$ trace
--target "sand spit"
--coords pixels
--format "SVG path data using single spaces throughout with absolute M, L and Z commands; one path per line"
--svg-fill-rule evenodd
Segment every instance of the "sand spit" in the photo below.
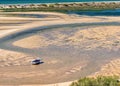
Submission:
M 31 18 L 27 17 L 27 18 L 19 16 L 20 17 L 0 17 L 0 22 L 2 26 L 0 28 L 0 40 L 3 39 L 8 39 L 5 41 L 1 41 L 0 46 L 0 53 L 2 53 L 0 56 L 0 77 L 3 79 L 0 79 L 0 84 L 7 85 L 13 85 L 24 84 L 20 86 L 23 86 L 29 83 L 32 86 L 36 85 L 41 86 L 44 84 L 46 84 L 42 86 L 68 86 L 72 82 L 67 82 L 68 81 L 72 81 L 77 79 L 83 75 L 86 76 L 93 74 L 93 76 L 102 75 L 119 75 L 119 56 L 120 54 L 115 52 L 119 52 L 120 46 L 120 29 L 119 31 L 120 25 L 119 27 L 120 18 L 118 17 L 104 17 L 106 16 L 99 17 L 101 16 L 92 17 L 86 16 L 70 15 L 58 13 L 31 12 L 17 13 L 16 13 L 15 12 L 10 14 L 14 14 L 47 14 L 48 16 L 44 18 Z M 81 25 L 76 27 L 77 26 L 60 27 L 56 29 L 46 30 L 41 33 L 39 31 L 28 36 L 24 36 L 23 32 L 27 30 L 28 31 L 33 30 L 39 27 L 40 28 L 44 26 L 49 28 L 49 26 L 53 25 L 74 24 L 74 23 L 78 23 Z M 36 56 L 42 57 L 42 58 L 45 63 L 41 65 L 37 66 L 33 66 L 30 62 L 34 59 L 38 57 Z M 14 34 L 18 33 L 21 32 L 22 36 L 14 35 Z M 109 71 L 113 71 L 110 74 Z M 59 84 L 51 84 L 53 83 L 57 83 Z M 61 82 L 65 82 L 67 83 L 60 83 Z M 93 25 L 97 23 L 99 24 L 95 25 Z M 53 17 L 49 17 L 49 15 L 51 16 Z M 102 65 L 106 64 L 106 66 Z M 108 25 L 103 25 L 106 24 Z M 99 69 L 102 68 L 101 70 Z M 98 71 L 97 73 L 95 72 Z
M 66 11 L 81 10 L 87 10 L 85 9 L 89 10 L 87 9 L 92 10 L 96 10 L 107 9 L 111 9 L 120 8 L 120 3 L 119 1 L 115 1 L 103 2 L 105 1 L 101 2 L 96 2 L 92 1 L 94 2 L 73 2 L 69 3 L 71 2 L 65 3 L 66 2 L 62 3 L 45 3 L 41 4 L 43 3 L 39 4 L 40 3 L 36 4 L 6 4 L 0 5 L 0 10 L 3 11 L 7 11 L 7 12 L 11 11 L 9 12 L 14 11 L 12 12 L 17 11 L 22 11 L 18 9 L 22 9 L 24 11 L 56 11 L 54 12 L 58 11 L 56 12 L 60 11 L 64 11 L 68 10 Z M 17 9 L 19 10 L 16 10 Z

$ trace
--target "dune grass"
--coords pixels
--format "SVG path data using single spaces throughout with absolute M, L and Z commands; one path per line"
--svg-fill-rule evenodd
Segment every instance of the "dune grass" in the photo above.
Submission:
M 77 81 L 72 83 L 70 86 L 120 86 L 120 83 L 118 79 L 120 78 L 116 76 L 100 76 L 96 78 L 84 78 L 80 79 Z

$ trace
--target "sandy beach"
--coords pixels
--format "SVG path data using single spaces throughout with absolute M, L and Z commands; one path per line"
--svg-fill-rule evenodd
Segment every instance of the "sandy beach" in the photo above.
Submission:
M 67 14 L 48 12 L 12 12 L 6 13 L 0 12 L 0 26 L 1 24 L 0 31 L 0 54 L 1 52 L 0 59 L 0 85 L 19 85 L 23 86 L 26 85 L 53 86 L 68 86 L 73 81 L 86 76 L 90 76 L 94 77 L 100 75 L 120 75 L 119 69 L 120 69 L 119 63 L 120 57 L 119 50 L 120 52 L 120 19 L 117 15 L 116 17 L 110 16 L 109 17 L 103 16 L 92 16 L 94 17 L 86 16 L 80 16 L 73 14 L 69 15 Z M 44 63 L 40 65 L 34 66 L 36 65 L 31 65 L 31 61 L 37 57 L 41 57 Z M 32 16 L 28 14 L 37 15 L 45 15 L 45 17 Z M 30 16 L 25 17 L 20 14 L 25 14 Z M 9 14 L 18 14 L 14 16 L 9 16 Z M 67 83 L 61 83 L 65 81 Z M 59 84 L 53 84 L 57 82 Z M 7 16 L 4 15 L 7 14 Z

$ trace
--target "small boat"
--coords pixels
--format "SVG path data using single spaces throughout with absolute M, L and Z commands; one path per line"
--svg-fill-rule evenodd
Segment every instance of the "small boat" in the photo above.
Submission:
M 32 64 L 33 65 L 37 65 L 43 63 L 40 59 L 36 59 L 31 62 Z

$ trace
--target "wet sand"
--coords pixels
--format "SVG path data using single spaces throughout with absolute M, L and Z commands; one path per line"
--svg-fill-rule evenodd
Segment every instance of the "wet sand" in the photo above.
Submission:
M 116 59 L 109 62 L 109 63 L 103 66 L 102 66 L 101 70 L 90 76 L 91 77 L 102 76 L 100 75 L 105 76 L 120 76 L 120 70 L 119 72 L 120 68 L 120 65 L 119 67 L 120 63 L 120 59 Z
M 109 67 L 110 66 L 106 67 L 103 66 L 109 64 L 112 60 L 115 65 L 114 67 L 109 69 L 109 71 L 111 70 L 115 70 L 115 71 L 119 70 L 119 65 L 116 65 L 116 60 L 119 60 L 120 56 L 119 51 L 120 53 L 119 47 L 120 49 L 120 40 L 119 42 L 120 36 L 120 32 L 119 28 L 120 26 L 119 21 L 120 23 L 120 18 L 118 17 L 104 17 L 106 16 L 98 17 L 100 16 L 93 17 L 85 16 L 69 15 L 57 13 L 41 13 L 38 12 L 34 13 L 27 13 L 30 14 L 46 14 L 52 16 L 56 16 L 54 17 L 56 18 L 47 16 L 43 18 L 28 18 L 21 16 L 23 17 L 0 17 L 3 20 L 5 20 L 2 25 L 0 32 L 0 52 L 2 53 L 0 59 L 1 64 L 0 67 L 0 75 L 1 79 L 0 80 L 0 84 L 7 85 L 25 85 L 36 84 L 40 85 L 45 84 L 51 84 L 64 82 L 76 80 L 80 78 L 80 77 L 91 76 L 97 76 L 96 73 L 101 75 L 105 75 L 101 68 L 103 67 L 106 72 Z M 40 65 L 37 66 L 31 65 L 30 61 L 38 57 L 41 57 L 44 63 Z M 113 73 L 114 74 L 119 75 L 118 71 Z M 15 20 L 19 24 L 14 24 L 16 23 Z M 14 22 L 9 22 L 12 20 Z M 64 85 L 67 86 L 69 85 Z

